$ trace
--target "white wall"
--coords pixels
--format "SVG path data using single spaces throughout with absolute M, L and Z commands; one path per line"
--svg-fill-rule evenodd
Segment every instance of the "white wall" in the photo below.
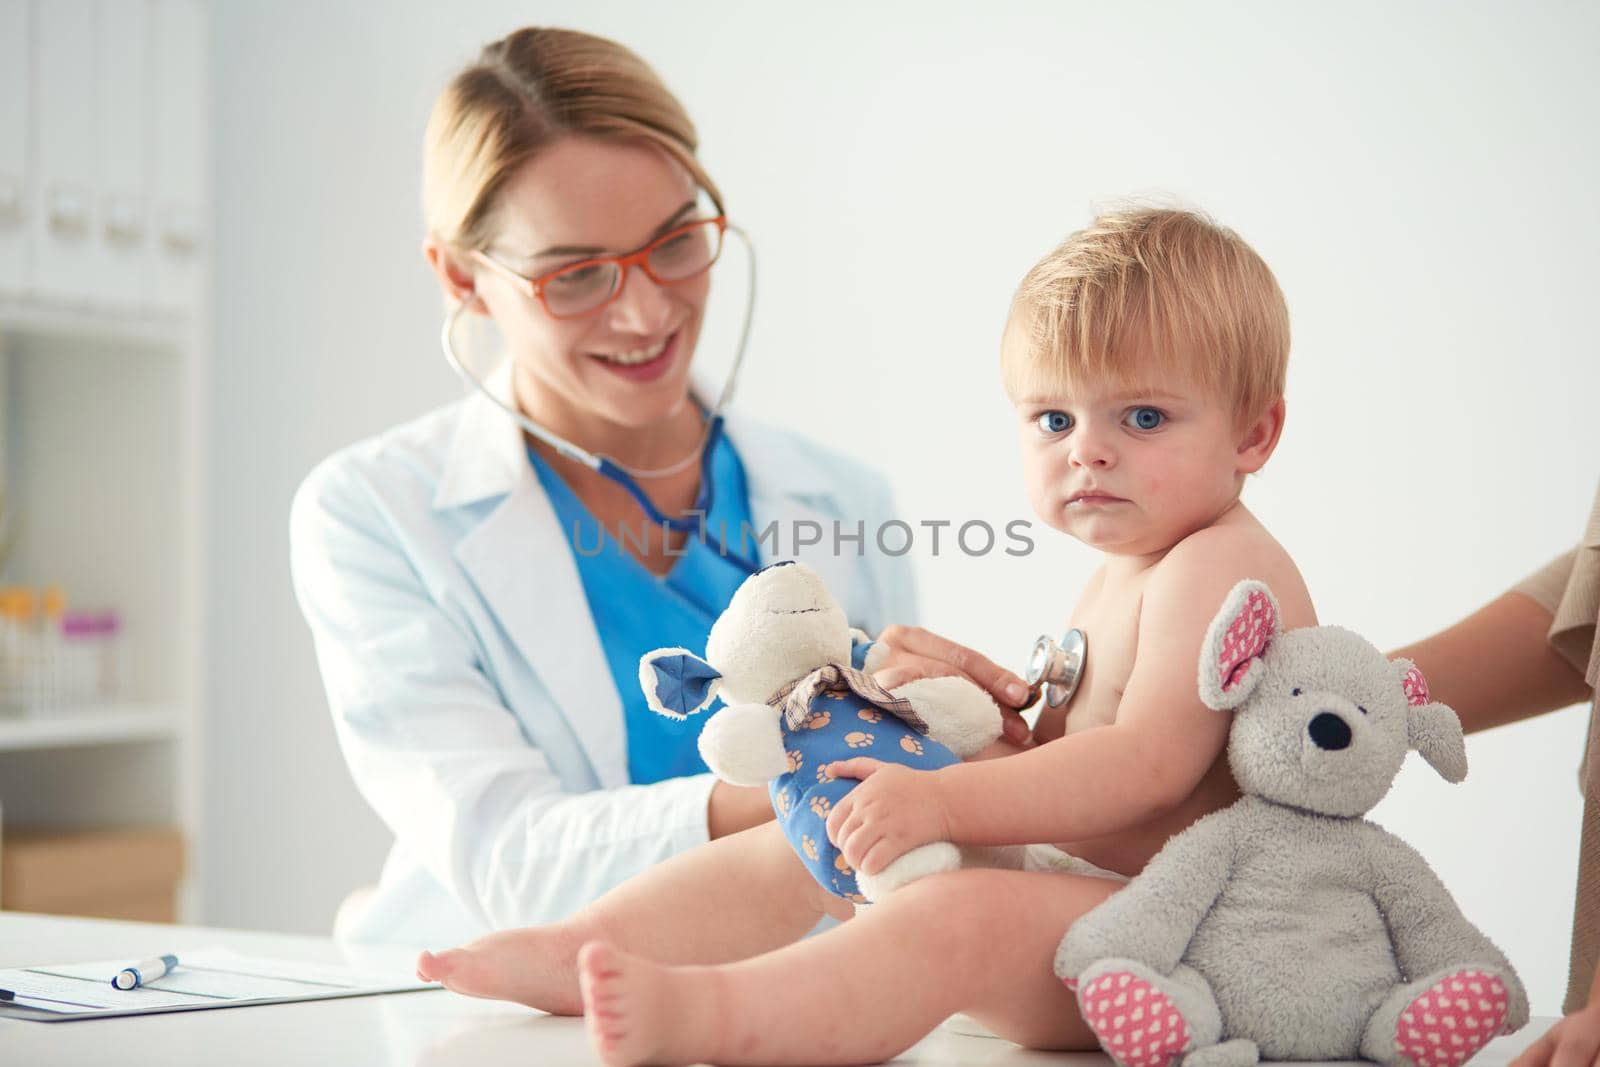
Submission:
M 1205 207 L 1249 238 L 1276 269 L 1295 318 L 1287 432 L 1277 457 L 1246 497 L 1300 562 L 1323 615 L 1393 647 L 1457 619 L 1575 539 L 1600 472 L 1600 369 L 1591 332 L 1600 166 L 1590 125 L 1600 94 L 1590 69 L 1600 10 L 1583 4 L 1325 5 L 564 3 L 229 3 L 216 5 L 217 352 L 211 591 L 213 638 L 206 916 L 212 923 L 323 930 L 344 890 L 375 877 L 387 838 L 345 777 L 286 570 L 285 512 L 298 478 L 327 451 L 458 395 L 434 348 L 440 304 L 419 255 L 418 144 L 431 96 L 478 45 L 530 19 L 608 34 L 638 49 L 682 96 L 701 127 L 704 159 L 762 250 L 762 299 L 741 404 L 780 421 L 829 403 L 816 436 L 874 457 L 894 475 L 907 519 L 1026 517 L 995 347 L 1009 292 L 1030 263 L 1105 200 L 1132 193 L 1169 193 Z M 1555 1012 L 1564 978 L 1579 812 L 1574 776 L 1584 720 L 1576 710 L 1472 741 L 1473 780 L 1453 788 L 1410 766 L 1377 817 L 1426 853 L 1461 901 L 1524 970 L 1538 1012 Z M 1033 557 L 922 558 L 926 622 L 1017 666 L 1033 635 L 1058 628 L 1093 563 L 1092 553 L 1041 528 Z

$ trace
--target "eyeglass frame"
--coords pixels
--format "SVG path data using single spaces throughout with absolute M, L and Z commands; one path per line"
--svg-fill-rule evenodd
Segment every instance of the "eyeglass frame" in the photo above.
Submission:
M 661 286 L 680 284 L 699 276 L 715 264 L 720 257 L 729 223 L 725 213 L 709 218 L 690 220 L 660 235 L 633 252 L 612 256 L 596 256 L 576 261 L 541 275 L 529 276 L 521 274 L 480 249 L 472 249 L 469 256 L 520 284 L 522 293 L 530 299 L 537 299 L 545 313 L 558 320 L 568 321 L 586 318 L 597 313 L 618 299 L 626 286 L 628 271 L 637 265 L 651 281 Z M 617 264 L 618 278 L 615 288 L 603 301 L 591 308 L 576 314 L 557 314 L 550 307 L 544 293 L 544 286 L 551 280 L 565 273 L 602 264 Z M 660 246 L 690 230 L 714 223 L 718 234 L 717 252 L 705 266 L 691 274 L 675 279 L 661 279 L 650 269 L 648 256 Z

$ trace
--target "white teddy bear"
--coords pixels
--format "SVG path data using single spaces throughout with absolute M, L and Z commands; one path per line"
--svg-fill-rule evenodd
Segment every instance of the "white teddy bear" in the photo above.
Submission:
M 657 649 L 641 658 L 640 679 L 651 709 L 678 720 L 702 710 L 720 695 L 727 704 L 709 719 L 700 735 L 699 750 L 708 767 L 721 779 L 740 786 L 769 785 L 774 807 L 785 832 L 817 881 L 835 894 L 861 904 L 918 878 L 961 866 L 964 852 L 946 841 L 911 849 L 873 877 L 852 870 L 828 839 L 825 824 L 833 805 L 858 783 L 826 772 L 831 762 L 859 755 L 929 770 L 975 754 L 998 738 L 1003 724 L 999 710 L 987 694 L 963 677 L 920 679 L 886 692 L 868 674 L 874 650 L 861 631 L 851 631 L 843 610 L 814 572 L 801 564 L 782 561 L 748 577 L 711 629 L 704 658 L 682 648 Z M 1019 867 L 1021 850 L 967 850 L 967 862 Z

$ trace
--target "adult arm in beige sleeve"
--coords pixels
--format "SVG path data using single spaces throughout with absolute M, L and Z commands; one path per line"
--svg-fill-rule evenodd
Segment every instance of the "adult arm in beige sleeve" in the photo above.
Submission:
M 1426 678 L 1433 698 L 1454 708 L 1468 734 L 1513 722 L 1586 701 L 1593 695 L 1580 670 L 1550 646 L 1548 638 L 1556 607 L 1575 558 L 1570 551 L 1471 615 L 1443 631 L 1392 654 L 1413 659 Z

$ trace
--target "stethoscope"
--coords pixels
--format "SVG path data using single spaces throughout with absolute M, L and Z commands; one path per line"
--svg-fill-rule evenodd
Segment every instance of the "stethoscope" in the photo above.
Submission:
M 716 444 L 723 432 L 723 410 L 731 399 L 745 354 L 753 317 L 756 288 L 756 270 L 753 243 L 742 229 L 730 223 L 726 229 L 738 235 L 747 249 L 748 275 L 747 305 L 734 361 L 715 403 L 706 413 L 704 434 L 695 449 L 678 462 L 662 468 L 644 469 L 627 467 L 606 456 L 593 453 L 547 429 L 495 395 L 468 369 L 455 350 L 453 336 L 457 323 L 470 304 L 461 300 L 447 315 L 441 331 L 441 348 L 448 363 L 462 379 L 497 405 L 533 437 L 554 449 L 558 454 L 583 465 L 620 485 L 638 504 L 650 521 L 674 532 L 704 536 L 708 532 L 705 517 L 710 510 L 712 496 L 711 463 Z M 681 472 L 698 459 L 701 465 L 702 498 L 694 512 L 673 518 L 659 511 L 635 479 L 667 477 Z M 718 541 L 722 554 L 754 569 L 748 562 Z
M 1048 635 L 1039 636 L 1029 656 L 1024 678 L 1031 691 L 1036 694 L 1041 686 L 1045 703 L 1052 708 L 1060 707 L 1071 701 L 1082 678 L 1087 656 L 1087 638 L 1083 629 L 1073 628 L 1065 633 L 1059 641 Z

